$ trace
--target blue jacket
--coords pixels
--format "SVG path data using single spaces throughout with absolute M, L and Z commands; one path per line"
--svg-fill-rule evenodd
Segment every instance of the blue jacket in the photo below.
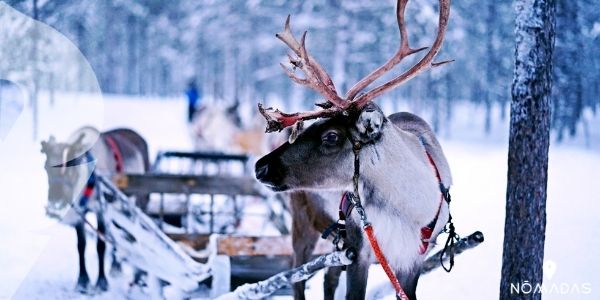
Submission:
M 201 92 L 198 89 L 194 88 L 188 88 L 185 93 L 187 97 L 189 106 L 196 107 L 198 104 L 201 96 Z

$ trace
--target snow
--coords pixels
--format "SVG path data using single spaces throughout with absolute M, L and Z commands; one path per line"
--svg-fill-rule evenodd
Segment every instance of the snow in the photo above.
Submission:
M 20 114 L 23 109 L 24 103 L 24 98 L 18 86 L 10 84 L 9 82 L 4 80 L 0 80 L 0 139 L 2 139 L 7 135 L 11 128 L 15 120 Z
M 23 112 L 16 120 L 11 130 L 0 142 L 1 187 L 3 196 L 0 201 L 0 299 L 88 299 L 74 291 L 77 274 L 77 260 L 74 230 L 44 217 L 44 208 L 47 188 L 39 142 L 31 140 L 31 110 L 26 105 Z M 455 299 L 490 299 L 498 297 L 503 236 L 507 149 L 507 122 L 495 126 L 490 137 L 484 137 L 482 126 L 484 115 L 479 108 L 464 105 L 456 108 L 453 124 L 443 131 L 441 141 L 452 168 L 454 178 L 452 211 L 458 233 L 466 235 L 478 230 L 483 232 L 486 240 L 482 245 L 459 256 L 452 273 L 437 270 L 421 278 L 418 289 L 419 299 L 438 299 L 448 297 Z M 567 295 L 572 299 L 597 299 L 600 292 L 600 278 L 595 267 L 600 264 L 596 251 L 600 245 L 600 221 L 595 214 L 600 208 L 600 197 L 595 186 L 600 165 L 600 156 L 598 150 L 600 121 L 598 117 L 589 119 L 591 133 L 590 148 L 582 147 L 579 140 L 564 145 L 552 145 L 550 155 L 547 213 L 548 217 L 545 260 L 556 262 L 556 272 L 552 278 L 545 277 L 545 284 L 591 285 L 592 294 Z M 192 149 L 185 118 L 185 102 L 178 98 L 164 99 L 106 96 L 102 103 L 88 99 L 104 108 L 104 122 L 101 129 L 128 126 L 140 132 L 148 140 L 152 157 L 160 149 Z M 60 140 L 67 137 L 77 123 L 84 125 L 86 118 L 77 114 L 76 109 L 88 105 L 82 100 L 61 99 L 57 97 L 56 107 L 50 108 L 46 99 L 41 100 L 41 137 L 47 138 L 51 132 Z M 380 267 L 372 265 L 368 285 L 368 299 L 377 299 L 383 295 L 392 300 L 393 291 Z M 112 289 L 105 294 L 94 295 L 94 299 L 120 299 L 126 296 L 132 270 L 126 269 L 121 278 L 108 277 Z M 90 237 L 86 252 L 88 269 L 92 283 L 96 280 L 97 264 L 94 241 Z M 322 299 L 322 271 L 308 282 L 307 299 Z M 544 299 L 562 299 L 566 296 L 556 292 L 544 295 Z M 337 295 L 343 295 L 344 281 L 343 276 Z

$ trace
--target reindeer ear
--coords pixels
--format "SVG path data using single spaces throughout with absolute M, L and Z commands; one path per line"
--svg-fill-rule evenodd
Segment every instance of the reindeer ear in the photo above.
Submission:
M 41 153 L 46 153 L 47 151 L 48 143 L 46 141 L 42 141 L 41 144 Z
M 304 121 L 297 121 L 291 128 L 291 132 L 289 135 L 288 140 L 289 144 L 293 144 L 297 138 L 300 132 L 303 128 Z
M 376 140 L 380 138 L 382 131 L 383 125 L 387 120 L 381 110 L 377 105 L 371 103 L 364 107 L 357 119 L 353 128 L 352 133 L 354 139 L 363 143 L 368 143 Z
M 54 144 L 56 140 L 54 136 L 52 134 L 47 141 L 42 141 L 41 144 L 41 153 L 47 153 L 48 150 L 51 144 Z

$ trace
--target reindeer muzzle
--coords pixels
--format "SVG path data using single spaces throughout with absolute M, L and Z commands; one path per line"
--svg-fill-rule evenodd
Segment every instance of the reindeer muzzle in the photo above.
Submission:
M 274 191 L 284 191 L 289 188 L 284 184 L 285 175 L 284 168 L 279 159 L 271 157 L 271 155 L 267 155 L 262 158 L 258 160 L 255 166 L 255 175 L 258 180 Z

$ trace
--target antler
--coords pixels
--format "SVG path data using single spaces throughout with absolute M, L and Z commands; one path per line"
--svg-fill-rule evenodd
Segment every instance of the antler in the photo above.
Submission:
M 282 64 L 281 65 L 284 70 L 291 79 L 296 83 L 310 87 L 321 94 L 332 104 L 341 108 L 346 108 L 346 103 L 338 95 L 332 80 L 324 69 L 306 50 L 306 30 L 302 35 L 300 43 L 296 40 L 291 31 L 290 24 L 290 16 L 288 15 L 285 25 L 284 31 L 275 35 L 282 41 L 299 57 L 295 60 L 290 54 L 288 57 L 294 69 L 290 70 Z M 292 70 L 299 67 L 305 75 L 304 79 L 297 77 Z
M 401 62 L 405 57 L 427 49 L 427 47 L 414 49 L 409 46 L 408 34 L 406 29 L 404 14 L 408 0 L 398 0 L 397 4 L 396 13 L 401 42 L 398 50 L 392 58 L 354 85 L 346 94 L 343 99 L 339 96 L 330 77 L 320 64 L 307 52 L 305 43 L 306 39 L 306 31 L 299 42 L 295 39 L 290 28 L 290 15 L 286 20 L 284 31 L 275 35 L 282 41 L 296 54 L 297 58 L 288 55 L 292 69 L 288 68 L 281 64 L 286 73 L 294 82 L 308 87 L 318 92 L 326 98 L 326 104 L 316 104 L 324 109 L 308 112 L 300 112 L 288 114 L 272 108 L 265 109 L 260 103 L 258 109 L 268 122 L 266 132 L 278 131 L 302 121 L 324 117 L 330 117 L 338 114 L 345 113 L 349 110 L 357 110 L 363 107 L 375 98 L 407 81 L 423 71 L 450 62 L 446 61 L 435 63 L 432 61 L 441 48 L 447 26 L 450 7 L 450 0 L 439 0 L 440 14 L 436 39 L 428 53 L 416 64 L 411 68 L 397 77 L 354 99 L 361 91 Z M 301 69 L 306 78 L 299 78 L 293 71 L 297 68 Z
M 346 99 L 353 100 L 357 94 L 377 79 L 389 71 L 395 66 L 401 62 L 401 60 L 410 55 L 421 51 L 427 49 L 427 47 L 415 49 L 410 48 L 409 43 L 408 35 L 404 21 L 404 14 L 408 0 L 399 0 L 396 9 L 396 14 L 401 41 L 400 46 L 396 54 L 385 63 L 354 85 L 346 94 Z
M 259 112 L 265 117 L 267 124 L 266 132 L 280 131 L 298 122 L 325 117 L 331 117 L 343 112 L 344 110 L 338 107 L 330 107 L 317 111 L 290 113 L 290 114 L 282 112 L 277 109 L 269 108 L 265 109 L 260 102 L 258 105 Z
M 338 94 L 332 79 L 320 64 L 310 55 L 306 49 L 306 30 L 302 36 L 300 42 L 298 42 L 291 31 L 290 24 L 290 16 L 288 15 L 285 24 L 284 31 L 276 34 L 276 37 L 282 41 L 294 52 L 297 57 L 288 56 L 292 69 L 287 68 L 284 64 L 280 64 L 290 79 L 298 84 L 306 86 L 320 93 L 328 102 L 318 105 L 325 109 L 317 111 L 287 114 L 276 109 L 266 108 L 259 104 L 259 112 L 264 116 L 267 121 L 267 125 L 266 132 L 280 131 L 285 128 L 294 125 L 296 122 L 330 116 L 343 112 L 348 106 L 349 102 L 341 98 Z M 298 77 L 293 71 L 297 68 L 301 69 L 305 77 L 303 78 Z
M 450 9 L 450 0 L 439 0 L 439 17 L 437 35 L 431 48 L 427 54 L 416 64 L 407 71 L 387 82 L 371 90 L 354 101 L 352 104 L 359 108 L 364 106 L 375 98 L 388 91 L 411 79 L 421 72 L 426 70 L 452 62 L 454 60 L 450 60 L 434 63 L 433 60 L 439 51 L 443 41 L 447 27 Z M 409 55 L 425 49 L 423 48 L 413 50 L 408 47 L 408 41 L 403 16 L 405 7 L 408 0 L 399 0 L 397 12 L 398 16 L 398 23 L 401 33 L 402 41 L 399 53 L 403 51 L 403 45 L 406 45 L 406 49 L 409 53 L 399 58 L 396 64 L 403 58 Z M 385 73 L 383 70 L 387 63 L 369 75 L 365 79 L 370 83 Z M 369 84 L 367 84 L 356 92 L 357 93 Z M 381 74 L 377 74 L 381 68 Z M 371 81 L 369 77 L 374 77 Z M 388 68 L 394 67 L 395 64 Z

